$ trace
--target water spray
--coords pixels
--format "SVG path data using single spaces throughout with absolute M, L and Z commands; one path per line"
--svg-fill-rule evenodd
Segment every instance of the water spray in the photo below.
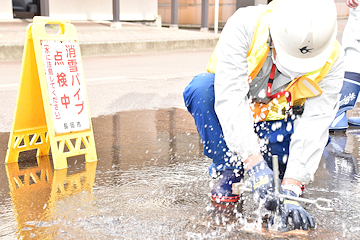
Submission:
M 278 156 L 274 155 L 272 159 L 273 167 L 274 178 L 275 188 L 275 196 L 278 198 L 282 198 L 300 202 L 311 203 L 309 204 L 314 204 L 318 209 L 326 211 L 333 211 L 332 204 L 332 200 L 323 198 L 318 198 L 314 200 L 304 198 L 296 197 L 285 195 L 280 193 L 279 169 L 278 164 Z M 233 183 L 232 186 L 232 193 L 235 195 L 240 195 L 245 192 L 251 192 L 252 194 L 252 189 L 247 187 L 246 187 L 244 182 L 239 182 L 237 183 Z

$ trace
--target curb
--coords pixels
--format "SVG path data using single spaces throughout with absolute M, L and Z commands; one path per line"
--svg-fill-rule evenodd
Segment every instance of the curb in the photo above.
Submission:
M 106 42 L 88 42 L 80 43 L 80 50 L 83 56 L 116 55 L 136 53 L 164 51 L 181 50 L 191 49 L 212 48 L 216 46 L 219 37 L 215 37 L 211 38 L 194 39 L 166 40 L 156 40 L 134 41 Z M 0 60 L 21 60 L 23 56 L 23 52 L 24 44 L 2 44 L 0 47 Z
M 0 47 L 0 60 L 20 60 L 22 59 L 24 46 L 23 44 L 1 44 Z

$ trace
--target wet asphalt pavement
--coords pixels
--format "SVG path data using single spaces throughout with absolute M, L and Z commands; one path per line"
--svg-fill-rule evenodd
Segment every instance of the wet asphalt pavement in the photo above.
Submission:
M 345 133 L 332 133 L 332 142 L 327 148 L 315 177 L 315 182 L 306 187 L 304 197 L 314 199 L 320 197 L 333 199 L 335 211 L 331 212 L 321 211 L 310 205 L 302 204 L 316 219 L 317 228 L 308 232 L 300 231 L 285 233 L 264 229 L 256 208 L 252 203 L 250 194 L 244 194 L 242 201 L 234 205 L 215 205 L 209 198 L 211 182 L 207 169 L 210 161 L 202 155 L 202 146 L 191 116 L 185 110 L 177 108 L 168 109 L 125 111 L 110 115 L 100 116 L 92 119 L 98 158 L 97 162 L 87 163 L 80 157 L 69 160 L 69 169 L 53 171 L 51 159 L 47 157 L 36 159 L 32 152 L 21 156 L 19 163 L 2 165 L 0 169 L 0 235 L 5 239 L 272 239 L 358 239 L 360 235 L 360 187 L 357 172 L 360 156 L 360 129 L 351 128 Z M 9 133 L 0 133 L 0 144 L 1 159 L 4 159 Z
M 203 51 L 171 52 L 156 54 L 93 58 L 83 58 L 91 114 L 98 158 L 97 162 L 85 163 L 82 156 L 68 159 L 68 169 L 53 171 L 51 158 L 45 157 L 36 160 L 34 151 L 20 155 L 19 163 L 9 164 L 0 164 L 0 239 L 7 239 L 360 239 L 360 187 L 358 173 L 360 157 L 360 128 L 351 127 L 345 132 L 332 133 L 332 142 L 326 149 L 313 183 L 306 186 L 304 197 L 312 199 L 323 197 L 333 200 L 335 212 L 322 211 L 311 205 L 302 204 L 316 220 L 316 228 L 308 232 L 300 231 L 281 233 L 275 229 L 267 230 L 250 194 L 244 194 L 241 201 L 234 205 L 218 205 L 211 202 L 209 195 L 213 183 L 208 173 L 209 159 L 202 154 L 202 145 L 191 115 L 186 111 L 182 101 L 182 91 L 194 75 L 201 72 L 212 50 Z M 21 62 L 1 62 L 0 69 L 4 76 L 0 81 L 0 99 L 2 106 L 0 113 L 0 159 L 4 161 L 9 138 L 18 85 L 18 79 Z M 359 105 L 348 116 L 360 116 Z

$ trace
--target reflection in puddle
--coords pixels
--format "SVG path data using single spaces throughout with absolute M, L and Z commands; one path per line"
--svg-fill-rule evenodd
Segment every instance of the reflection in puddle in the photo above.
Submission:
M 94 133 L 99 162 L 87 163 L 77 159 L 70 164 L 68 169 L 54 171 L 48 157 L 43 157 L 32 164 L 8 164 L 0 169 L 0 218 L 3 223 L 0 227 L 1 235 L 14 239 L 124 239 L 185 239 L 219 238 L 230 239 L 266 239 L 270 238 L 293 239 L 317 239 L 360 238 L 360 201 L 359 196 L 360 190 L 357 172 L 359 160 L 359 130 L 350 128 L 346 134 L 332 135 L 333 141 L 325 153 L 315 177 L 315 182 L 309 185 L 305 191 L 305 197 L 312 199 L 322 197 L 334 199 L 336 212 L 323 212 L 310 205 L 303 206 L 316 218 L 317 228 L 309 232 L 300 231 L 289 233 L 282 233 L 261 228 L 263 223 L 256 213 L 257 209 L 252 203 L 252 196 L 248 194 L 242 197 L 242 201 L 234 205 L 215 205 L 210 199 L 210 179 L 207 169 L 211 161 L 202 155 L 202 145 L 191 116 L 183 109 L 165 109 L 121 112 L 114 115 L 104 116 L 93 119 Z M 0 157 L 4 160 L 9 133 L 0 133 Z
M 67 205 L 71 203 L 73 194 L 77 196 L 74 202 L 80 207 L 84 207 L 93 201 L 92 189 L 93 187 L 97 162 L 88 162 L 85 167 L 85 171 L 70 175 L 67 174 L 67 169 L 58 170 L 52 171 L 50 160 L 48 156 L 37 158 L 37 166 L 20 169 L 18 163 L 13 163 L 5 165 L 9 183 L 10 192 L 17 224 L 17 234 L 18 238 L 30 239 L 36 236 L 41 238 L 45 237 L 50 238 L 56 236 L 58 231 L 61 230 L 61 225 L 53 223 L 66 216 Z M 81 203 L 77 202 L 81 199 Z

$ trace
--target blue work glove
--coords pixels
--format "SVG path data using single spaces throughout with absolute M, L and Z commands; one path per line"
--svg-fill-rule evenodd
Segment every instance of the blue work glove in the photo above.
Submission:
M 277 207 L 277 200 L 274 193 L 275 192 L 274 179 L 273 171 L 269 167 L 265 161 L 261 161 L 255 165 L 247 171 L 248 175 L 249 175 L 252 186 L 252 192 L 253 190 L 255 200 L 260 201 L 260 199 L 264 199 L 264 207 L 268 210 L 275 211 Z
M 285 199 L 284 200 L 280 208 L 281 209 L 282 229 L 285 232 L 290 230 L 288 224 L 288 217 L 292 218 L 292 221 L 294 225 L 294 229 L 300 229 L 301 225 L 303 230 L 308 230 L 309 226 L 311 228 L 315 228 L 315 222 L 313 217 L 296 201 Z M 297 195 L 293 192 L 289 190 L 284 190 L 283 193 L 285 195 L 297 197 Z

